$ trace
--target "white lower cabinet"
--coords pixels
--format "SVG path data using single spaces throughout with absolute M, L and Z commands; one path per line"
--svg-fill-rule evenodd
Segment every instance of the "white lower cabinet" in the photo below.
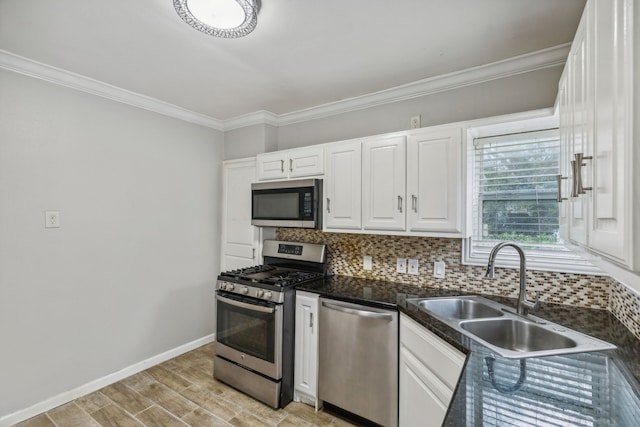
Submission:
M 318 310 L 319 295 L 302 291 L 296 291 L 296 298 L 295 321 L 295 351 L 294 382 L 294 400 L 312 405 L 317 409 L 319 407 L 317 382 L 318 374 Z
M 451 399 L 464 365 L 465 355 L 461 352 L 405 315 L 401 314 L 400 319 L 399 393 L 399 427 L 440 427 L 444 419 Z

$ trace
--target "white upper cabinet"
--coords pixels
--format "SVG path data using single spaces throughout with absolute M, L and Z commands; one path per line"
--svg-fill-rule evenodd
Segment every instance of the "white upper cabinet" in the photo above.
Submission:
M 408 231 L 424 231 L 450 233 L 461 233 L 463 220 L 461 208 L 463 191 L 462 136 L 462 129 L 458 127 L 450 129 L 436 130 L 429 130 L 409 136 L 407 152 L 407 203 Z
M 638 72 L 634 67 L 634 56 L 639 54 L 639 45 L 633 46 L 639 40 L 636 20 L 640 14 L 640 3 L 632 0 L 596 0 L 592 6 L 593 40 L 595 56 L 593 64 L 595 105 L 593 123 L 594 128 L 593 145 L 590 153 L 593 157 L 591 191 L 593 201 L 592 218 L 589 225 L 589 247 L 629 267 L 640 269 L 640 263 L 633 260 L 633 243 L 640 247 L 638 229 L 633 234 L 633 206 L 639 207 L 638 187 L 632 194 L 633 182 L 638 183 L 638 171 L 633 168 L 632 160 L 634 153 L 634 128 L 636 148 L 640 143 L 638 131 L 640 118 L 635 110 L 640 100 L 637 82 Z M 636 253 L 636 260 L 640 258 Z
M 361 226 L 362 188 L 362 145 L 360 141 L 348 141 L 328 145 L 325 150 L 326 162 L 326 175 L 324 181 L 324 224 L 326 230 L 337 229 L 359 230 Z
M 391 135 L 369 139 L 363 143 L 363 180 L 362 184 L 363 218 L 363 226 L 365 230 L 405 230 L 405 204 L 406 182 L 405 164 L 406 154 L 406 136 Z
M 257 157 L 257 180 L 263 180 L 284 179 L 324 175 L 324 146 L 313 146 L 299 149 L 288 150 L 259 154 Z
M 634 149 L 640 134 L 640 123 L 636 109 L 640 101 L 640 86 L 636 83 L 638 71 L 637 49 L 640 13 L 640 5 L 632 0 L 589 0 L 569 55 L 564 75 L 560 82 L 558 102 L 560 113 L 562 151 L 567 153 L 560 170 L 565 169 L 570 191 L 564 192 L 562 197 L 568 197 L 569 210 L 567 214 L 566 233 L 571 240 L 631 270 L 640 271 L 640 223 L 634 210 L 640 202 L 640 175 L 633 168 L 640 160 L 640 150 Z

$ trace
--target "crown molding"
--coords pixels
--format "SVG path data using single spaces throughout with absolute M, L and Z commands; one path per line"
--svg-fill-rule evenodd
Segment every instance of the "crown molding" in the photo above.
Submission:
M 223 121 L 201 114 L 137 93 L 130 91 L 78 74 L 29 59 L 0 49 L 0 68 L 4 69 L 91 94 L 167 116 L 221 131 L 224 129 Z
M 265 110 L 262 110 L 240 116 L 235 117 L 224 121 L 224 131 L 228 131 L 254 125 L 261 125 L 265 124 L 277 127 L 280 126 L 280 120 L 278 115 Z
M 488 64 L 425 79 L 420 80 L 381 91 L 326 104 L 294 112 L 278 115 L 280 126 L 306 121 L 318 119 L 334 115 L 369 108 L 424 96 L 436 93 L 478 84 L 542 69 L 564 65 L 570 49 L 570 43 L 561 45 Z
M 127 90 L 74 73 L 29 59 L 0 49 L 0 67 L 12 71 L 137 107 L 161 114 L 221 131 L 227 131 L 249 126 L 266 124 L 277 127 L 318 119 L 392 103 L 491 81 L 533 71 L 564 65 L 570 49 L 570 42 L 561 45 L 456 72 L 429 78 L 384 90 L 288 113 L 278 114 L 263 110 L 225 120 L 221 120 L 185 109 L 178 106 Z

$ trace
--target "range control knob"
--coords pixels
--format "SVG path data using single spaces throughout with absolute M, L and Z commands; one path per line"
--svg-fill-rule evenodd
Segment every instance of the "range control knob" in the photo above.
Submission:
M 225 288 L 227 291 L 231 291 L 235 288 L 234 284 L 230 283 L 228 283 Z
M 249 293 L 249 291 L 248 287 L 245 287 L 241 289 L 242 294 L 246 294 L 245 295 Z
M 270 300 L 272 296 L 272 293 L 270 292 L 266 292 L 265 294 L 264 292 L 264 297 L 265 299 Z
M 262 298 L 263 297 L 265 293 L 264 290 L 258 290 L 256 294 L 256 295 L 258 298 Z

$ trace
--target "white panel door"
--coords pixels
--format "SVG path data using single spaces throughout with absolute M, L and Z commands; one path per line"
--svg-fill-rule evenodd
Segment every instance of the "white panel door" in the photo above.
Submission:
M 409 227 L 409 231 L 440 232 L 452 234 L 462 233 L 462 128 L 452 128 L 415 134 L 409 137 L 407 152 L 407 204 Z
M 289 168 L 287 152 L 285 151 L 277 151 L 279 152 L 274 152 L 259 154 L 257 157 L 257 179 L 259 180 L 280 179 L 287 178 L 289 173 Z
M 404 136 L 392 136 L 368 140 L 363 143 L 363 228 L 369 230 L 405 230 L 405 215 L 406 171 L 405 167 L 406 155 L 406 142 Z
M 296 400 L 312 404 L 317 407 L 318 350 L 318 307 L 319 295 L 310 293 L 298 291 L 296 292 L 295 329 L 295 355 L 294 378 L 294 391 Z
M 223 167 L 223 201 L 222 226 L 221 271 L 225 271 L 253 265 L 257 263 L 256 257 L 259 249 L 259 229 L 251 225 L 251 184 L 254 180 L 256 168 L 255 158 L 245 160 L 224 162 Z
M 324 174 L 324 146 L 316 146 L 302 149 L 292 150 L 288 152 L 288 159 L 289 177 L 292 178 L 320 175 Z
M 325 229 L 350 229 L 357 230 L 361 229 L 362 205 L 361 195 L 362 191 L 362 160 L 361 141 L 333 144 L 326 147 L 326 172 L 324 180 L 324 191 L 325 195 L 324 208 L 324 219 Z

